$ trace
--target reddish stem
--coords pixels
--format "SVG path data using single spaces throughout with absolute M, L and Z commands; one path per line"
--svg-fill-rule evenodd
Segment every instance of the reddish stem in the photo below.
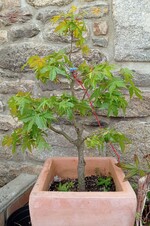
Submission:
M 94 107 L 92 102 L 90 100 L 90 95 L 87 90 L 84 86 L 82 81 L 77 77 L 77 73 L 76 69 L 74 70 L 71 71 L 71 72 L 73 76 L 76 81 L 81 87 L 85 93 L 85 96 L 86 94 L 89 100 L 89 103 L 92 110 L 93 115 L 94 115 L 97 122 L 100 128 L 102 128 L 100 121 Z M 117 158 L 118 162 L 120 162 L 120 156 L 116 149 L 115 148 L 112 143 L 109 142 L 109 144 L 111 148 L 115 154 Z

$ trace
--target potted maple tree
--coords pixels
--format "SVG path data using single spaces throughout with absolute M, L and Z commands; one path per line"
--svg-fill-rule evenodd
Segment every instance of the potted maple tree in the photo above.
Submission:
M 120 70 L 118 74 L 113 73 L 115 67 L 107 62 L 95 64 L 90 64 L 86 60 L 74 66 L 74 56 L 77 51 L 81 51 L 83 55 L 90 53 L 89 49 L 86 44 L 85 34 L 87 30 L 82 14 L 73 6 L 67 13 L 63 13 L 54 17 L 51 22 L 56 24 L 55 32 L 67 37 L 70 41 L 70 45 L 69 49 L 51 53 L 50 55 L 44 57 L 34 56 L 30 57 L 25 66 L 29 66 L 35 73 L 38 80 L 44 83 L 50 81 L 55 83 L 60 82 L 61 76 L 68 80 L 68 88 L 70 92 L 59 95 L 53 95 L 48 97 L 34 98 L 31 93 L 26 93 L 20 92 L 16 95 L 10 98 L 9 103 L 10 110 L 13 117 L 17 117 L 22 123 L 20 127 L 15 129 L 12 134 L 5 137 L 3 141 L 3 145 L 11 146 L 14 153 L 18 144 L 24 152 L 28 148 L 30 152 L 34 148 L 50 148 L 46 138 L 49 130 L 61 135 L 77 148 L 78 158 L 51 158 L 46 161 L 38 180 L 31 194 L 29 203 L 32 223 L 33 226 L 49 225 L 54 226 L 64 225 L 67 226 L 88 226 L 92 225 L 119 226 L 133 226 L 135 217 L 136 205 L 136 198 L 134 193 L 128 182 L 123 182 L 124 175 L 120 168 L 115 165 L 116 161 L 112 158 L 84 158 L 85 145 L 90 148 L 97 148 L 102 149 L 106 142 L 113 150 L 117 154 L 114 145 L 118 144 L 123 152 L 125 145 L 129 140 L 125 135 L 113 129 L 102 127 L 96 112 L 97 109 L 106 111 L 108 116 L 117 116 L 120 109 L 125 113 L 128 104 L 123 91 L 128 90 L 131 98 L 135 95 L 141 98 L 141 92 L 133 83 L 131 70 L 125 68 Z M 97 168 L 103 173 L 107 175 L 111 174 L 115 182 L 116 188 L 116 192 L 94 192 L 90 193 L 85 191 L 85 175 L 93 174 Z M 56 174 L 60 177 L 78 177 L 78 190 L 83 192 L 47 192 L 49 185 Z M 93 114 L 100 129 L 87 136 L 84 135 L 84 126 L 80 123 L 80 119 L 88 116 Z M 62 128 L 58 129 L 54 124 L 60 117 L 64 118 L 71 122 L 75 130 L 76 136 L 72 137 Z M 77 85 L 82 89 L 83 95 L 79 98 L 75 90 Z

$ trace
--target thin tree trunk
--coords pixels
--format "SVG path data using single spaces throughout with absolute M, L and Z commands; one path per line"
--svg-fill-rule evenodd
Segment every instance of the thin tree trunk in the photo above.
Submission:
M 84 143 L 83 143 L 77 147 L 78 153 L 78 190 L 81 191 L 85 191 L 85 167 L 84 152 Z

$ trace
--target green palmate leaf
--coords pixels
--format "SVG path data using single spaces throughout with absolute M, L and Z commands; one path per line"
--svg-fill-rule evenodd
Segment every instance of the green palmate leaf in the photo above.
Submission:
M 53 23 L 55 23 L 61 18 L 61 14 L 59 15 L 57 15 L 53 17 L 50 21 Z
M 43 67 L 45 64 L 46 60 L 45 56 L 44 58 L 42 58 L 37 55 L 36 56 L 32 56 L 30 57 L 25 65 L 25 66 L 22 67 L 28 66 L 33 69 L 36 70 Z
M 89 50 L 90 51 L 88 46 L 87 45 L 83 45 L 81 48 L 81 49 L 84 55 L 85 53 L 85 55 L 89 54 Z
M 130 95 L 130 99 L 134 94 L 140 99 L 142 99 L 141 90 L 136 87 L 133 81 L 133 72 L 127 68 L 123 68 L 120 70 L 120 74 L 124 77 L 125 82 L 128 86 L 129 93 Z
M 51 67 L 51 71 L 49 73 L 49 78 L 52 82 L 53 81 L 56 79 L 57 73 L 56 68 L 55 67 Z
M 35 120 L 35 122 L 39 129 L 43 129 L 47 128 L 46 123 L 46 122 L 45 118 L 40 115 L 36 115 Z
M 25 123 L 29 122 L 30 123 L 34 118 L 34 113 L 33 115 L 31 114 L 27 114 L 26 116 L 24 115 L 21 119 L 21 121 Z
M 120 96 L 114 93 L 113 93 L 108 101 L 108 98 L 107 100 L 109 104 L 108 107 L 108 116 L 115 115 L 113 116 L 118 116 L 119 109 L 122 109 L 125 115 L 126 108 L 128 103 L 127 102 L 124 97 L 120 95 Z
M 55 28 L 55 32 L 59 32 L 62 36 L 63 33 L 65 33 L 65 36 L 67 32 L 69 27 L 67 23 L 65 22 L 67 21 L 63 21 L 61 22 L 60 22 L 58 26 Z
M 120 147 L 123 152 L 125 151 L 126 143 L 128 142 L 129 144 L 129 140 L 128 139 L 125 143 L 124 139 L 120 139 L 118 142 Z
M 40 150 L 44 150 L 45 149 L 50 150 L 51 147 L 47 141 L 41 136 L 38 137 L 37 148 Z
M 73 111 L 71 109 L 67 109 L 66 114 L 68 119 L 71 120 L 73 119 Z
M 28 149 L 31 153 L 32 151 L 33 145 L 33 141 L 31 140 L 29 136 L 28 137 L 27 135 L 23 137 L 21 146 L 22 148 L 22 150 L 23 152 Z
M 31 118 L 33 119 L 28 123 L 27 130 L 28 133 L 32 128 L 35 123 L 35 118 Z
M 5 135 L 7 136 L 4 136 L 2 143 L 3 146 L 8 146 L 9 148 L 12 144 L 12 137 L 9 135 Z
M 56 69 L 56 73 L 62 75 L 67 76 L 65 77 L 69 76 L 67 75 L 65 70 L 57 68 Z
M 27 131 L 26 126 L 26 124 L 24 124 L 23 127 L 20 128 L 15 130 L 14 131 L 12 134 L 4 138 L 3 143 L 3 145 L 11 146 L 12 147 L 12 151 L 13 153 L 16 152 L 16 147 L 19 145 L 21 145 L 21 148 L 23 152 L 27 149 L 31 152 L 33 148 L 48 149 L 49 149 L 49 144 L 44 140 L 45 133 L 34 124 L 33 125 L 30 130 L 31 131 Z
M 70 21 L 69 24 L 69 26 L 68 26 L 70 29 L 70 31 L 75 31 L 74 34 L 75 37 L 78 37 L 79 33 L 79 30 L 77 28 L 76 22 L 75 24 L 74 21 Z
M 71 15 L 75 15 L 73 14 L 77 11 L 77 7 L 73 5 L 72 7 L 71 5 L 71 10 L 70 8 L 69 13 L 71 13 Z
M 128 103 L 127 102 L 125 98 L 120 91 L 113 91 L 110 95 L 110 92 L 104 91 L 103 93 L 103 88 L 101 87 L 96 89 L 95 89 L 91 95 L 90 99 L 94 104 L 94 106 L 102 110 L 104 109 L 107 110 L 108 114 L 108 116 L 113 116 L 111 115 L 117 116 L 119 111 L 119 109 L 123 109 L 122 110 L 125 115 L 125 111 Z
M 109 85 L 108 89 L 110 94 L 114 93 L 112 92 L 119 88 L 126 88 L 126 86 L 124 82 L 124 81 L 121 80 L 117 78 L 118 79 L 114 78 L 116 79 L 113 79 L 111 83 Z
M 60 115 L 65 115 L 66 114 L 69 119 L 71 119 L 73 115 L 73 111 L 74 105 L 71 101 L 72 100 L 67 99 L 69 100 L 62 100 L 59 105 L 59 109 L 58 107 Z
M 92 148 L 104 149 L 103 148 L 105 143 L 111 143 L 118 144 L 120 147 L 122 152 L 123 151 L 125 150 L 125 145 L 131 142 L 130 141 L 124 134 L 123 134 L 114 130 L 110 129 L 106 128 L 108 129 L 101 129 L 99 132 L 99 133 L 93 135 L 87 138 L 85 142 L 86 142 L 87 147 Z
M 45 110 L 49 110 L 49 114 L 52 114 L 51 109 L 53 109 L 54 108 L 56 103 L 57 103 L 57 97 L 56 96 L 52 96 L 49 98 L 45 98 L 45 97 L 40 99 L 39 105 L 37 109 L 37 110 L 41 112 L 41 111 Z
M 85 60 L 83 63 L 82 63 L 78 66 L 78 70 L 81 74 L 82 77 L 86 76 L 91 70 L 91 68 L 87 63 Z
M 17 107 L 14 103 L 15 101 L 13 97 L 9 99 L 8 104 L 10 111 L 12 115 L 13 116 L 17 116 Z
M 90 137 L 88 137 L 85 141 L 85 143 L 88 148 L 98 148 L 98 150 L 103 150 L 104 144 L 104 139 L 103 138 L 99 139 L 99 136 L 95 135 L 94 135 Z
M 150 173 L 150 170 L 147 170 L 146 167 L 143 167 L 142 169 L 142 165 L 139 161 L 138 159 L 137 161 L 137 157 L 136 156 L 135 163 L 124 163 L 122 162 L 117 164 L 117 166 L 122 168 L 122 169 L 126 171 L 126 174 L 125 179 L 128 179 L 135 176 L 143 177 L 144 176 L 148 173 Z M 136 162 L 138 161 L 138 163 Z
M 11 97 L 8 102 L 9 107 L 11 112 L 13 116 L 19 116 L 18 114 L 18 110 L 21 116 L 25 110 L 26 112 L 26 106 L 29 106 L 31 102 L 30 94 L 28 93 L 19 92 L 16 96 Z
M 81 114 L 79 115 L 83 116 L 91 114 L 91 108 L 89 104 L 89 103 L 86 102 L 88 101 L 80 100 L 82 101 L 78 101 L 78 103 L 75 103 L 74 107 L 76 113 L 77 111 L 77 114 Z
M 138 158 L 137 154 L 134 154 L 134 161 L 136 166 L 138 167 L 140 162 L 139 160 L 139 156 Z
M 51 112 L 45 112 L 37 114 L 36 111 L 34 115 L 34 112 L 31 117 L 23 118 L 22 121 L 26 124 L 28 133 L 32 128 L 34 124 L 37 125 L 38 128 L 41 129 L 46 129 L 48 127 L 49 123 L 51 123 L 54 119 L 53 114 L 52 116 Z
M 132 98 L 134 93 L 133 87 L 131 86 L 128 88 L 129 92 L 130 98 Z
M 126 68 L 122 68 L 120 71 L 120 73 L 123 77 L 126 84 L 131 84 L 129 85 L 134 86 L 133 77 L 133 73 L 130 69 Z
M 15 153 L 16 151 L 17 144 L 18 145 L 20 144 L 21 136 L 21 129 L 19 128 L 20 129 L 15 129 L 13 133 L 10 135 L 5 136 L 3 142 L 2 141 L 3 146 L 11 146 L 12 148 L 12 153 Z
M 101 88 L 96 88 L 93 92 L 90 97 L 91 101 L 92 99 L 96 100 L 100 99 L 100 96 Z
M 51 66 L 49 65 L 47 65 L 43 67 L 40 71 L 41 74 L 45 74 L 45 73 L 50 71 L 51 70 Z
M 142 99 L 142 97 L 141 92 L 142 94 L 141 90 L 136 87 L 134 87 L 134 92 L 136 96 L 140 99 Z

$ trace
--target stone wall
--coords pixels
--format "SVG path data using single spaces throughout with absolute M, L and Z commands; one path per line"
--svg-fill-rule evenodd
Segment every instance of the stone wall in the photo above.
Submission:
M 7 101 L 12 94 L 16 94 L 19 91 L 30 91 L 36 96 L 47 95 L 52 92 L 57 93 L 67 88 L 64 80 L 60 86 L 49 84 L 44 86 L 34 81 L 34 76 L 32 72 L 27 70 L 21 72 L 21 66 L 25 63 L 29 56 L 37 54 L 42 56 L 51 53 L 51 51 L 68 47 L 68 40 L 61 37 L 53 33 L 54 28 L 50 25 L 49 20 L 55 15 L 70 8 L 71 5 L 76 5 L 86 12 L 85 20 L 88 28 L 88 43 L 92 49 L 91 58 L 100 61 L 107 60 L 118 65 L 118 67 L 128 67 L 134 71 L 134 77 L 135 83 L 143 90 L 143 101 L 140 101 L 135 98 L 130 104 L 125 117 L 121 114 L 116 118 L 111 118 L 107 121 L 105 115 L 100 114 L 102 122 L 113 125 L 121 131 L 123 131 L 132 139 L 133 143 L 127 147 L 127 152 L 126 156 L 127 160 L 131 159 L 131 154 L 143 151 L 148 154 L 150 143 L 150 0 L 103 0 L 99 1 L 93 0 L 0 0 L 0 95 L 0 140 L 16 126 L 16 121 L 10 117 L 7 105 Z M 47 151 L 40 153 L 33 150 L 33 154 L 27 153 L 22 154 L 18 152 L 13 157 L 9 150 L 0 147 L 0 156 L 1 160 L 27 161 L 42 160 L 49 156 L 57 156 L 76 155 L 75 149 L 60 136 L 50 133 L 50 139 L 52 147 L 51 152 Z M 93 118 L 88 118 L 84 122 L 87 133 L 95 128 L 95 123 Z M 75 134 L 70 125 L 64 125 L 69 133 Z M 88 155 L 93 155 L 93 151 L 87 151 Z M 77 59 L 80 59 L 80 54 L 77 54 Z M 96 151 L 94 154 L 99 155 Z M 94 13 L 95 9 L 97 13 Z

